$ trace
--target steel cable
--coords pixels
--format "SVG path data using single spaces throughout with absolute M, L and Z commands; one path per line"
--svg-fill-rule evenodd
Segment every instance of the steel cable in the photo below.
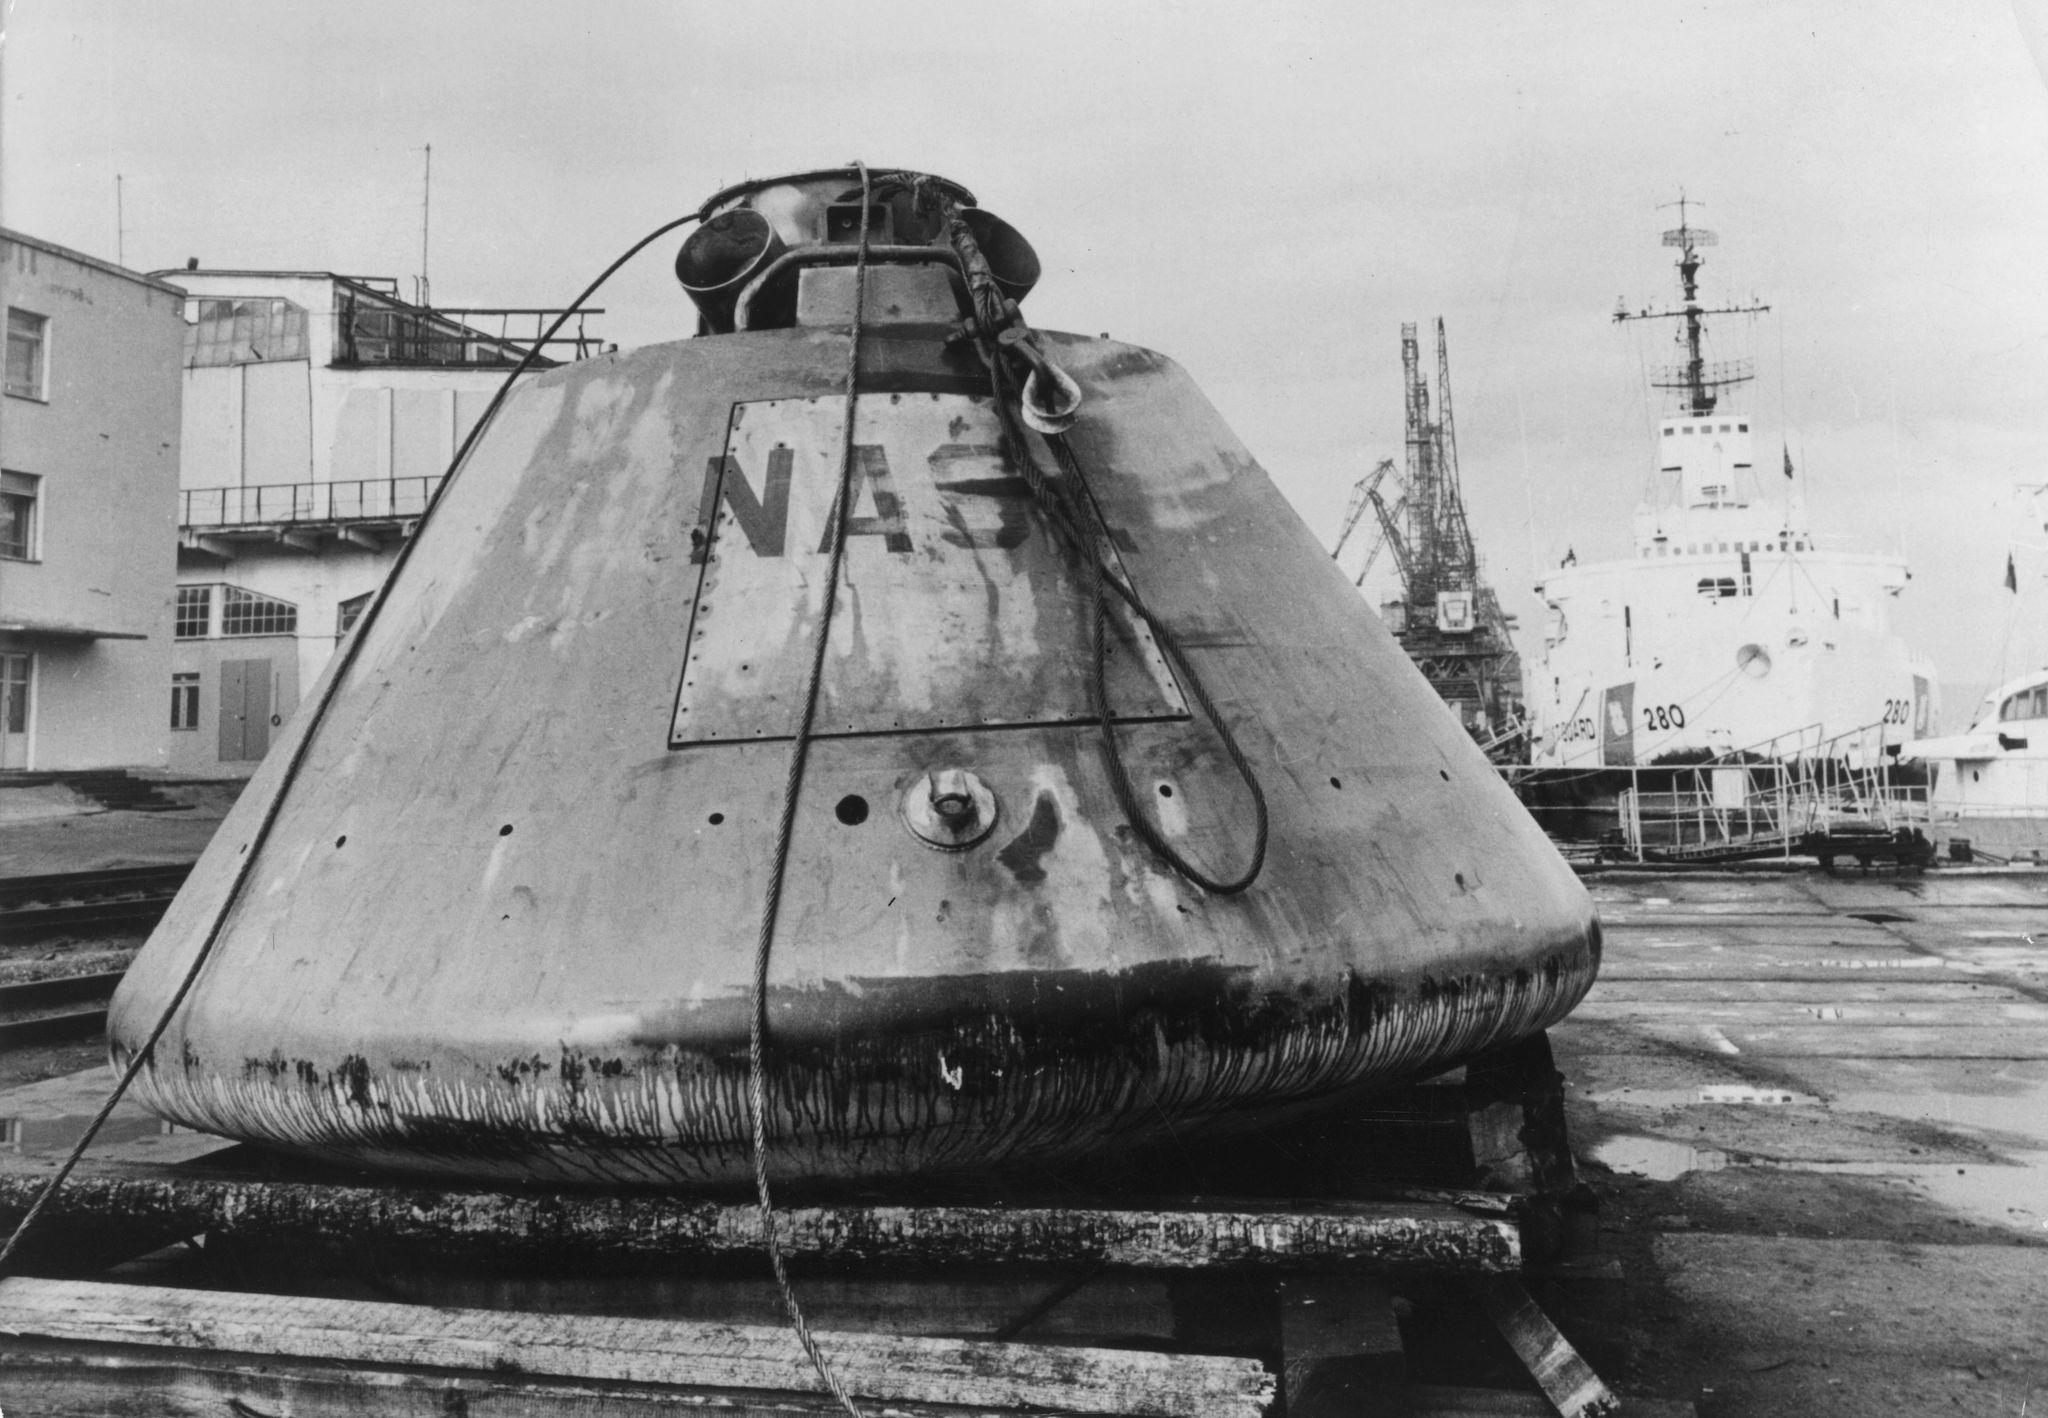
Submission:
M 853 313 L 848 346 L 838 488 L 833 503 L 831 549 L 818 628 L 789 765 L 756 950 L 749 1041 L 749 1100 L 751 1113 L 753 1162 L 763 1243 L 789 1320 L 802 1348 L 834 1399 L 853 1418 L 864 1418 L 813 1338 L 788 1276 L 779 1240 L 767 1166 L 765 1055 L 769 965 L 820 690 L 843 563 L 851 501 L 859 350 L 862 331 L 869 237 L 871 178 L 865 164 L 854 162 L 861 177 L 861 211 L 853 297 Z

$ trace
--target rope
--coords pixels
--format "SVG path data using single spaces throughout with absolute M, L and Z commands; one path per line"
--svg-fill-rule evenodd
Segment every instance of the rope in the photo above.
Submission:
M 703 215 L 701 211 L 672 220 L 650 232 L 609 265 L 556 320 L 510 372 L 454 456 L 441 483 L 428 502 L 413 536 L 402 543 L 389 572 L 339 652 L 340 661 L 312 706 L 274 793 L 268 802 L 200 946 L 164 1010 L 81 1137 L 0 1248 L 0 1276 L 34 1224 L 68 1178 L 141 1070 L 145 1067 L 219 941 L 227 917 L 240 898 L 283 805 L 288 790 L 309 756 L 311 745 L 389 595 L 391 587 L 410 558 L 426 526 L 519 377 L 526 373 L 547 343 L 617 270 L 652 242 Z
M 749 1100 L 752 1117 L 752 1156 L 763 1242 L 788 1318 L 802 1348 L 829 1392 L 850 1418 L 864 1418 L 812 1336 L 789 1278 L 779 1241 L 767 1167 L 765 1056 L 769 964 L 822 679 L 844 556 L 851 500 L 859 346 L 862 332 L 872 183 L 867 167 L 855 161 L 863 185 L 852 319 L 847 358 L 838 492 L 833 503 L 831 552 L 822 608 L 799 721 L 790 758 L 769 881 L 756 948 L 749 1044 Z

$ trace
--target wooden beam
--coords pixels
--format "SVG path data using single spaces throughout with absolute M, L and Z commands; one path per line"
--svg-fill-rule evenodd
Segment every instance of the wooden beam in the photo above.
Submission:
M 234 1174 L 113 1168 L 76 1173 L 44 1212 L 38 1227 L 53 1238 L 92 1236 L 114 1226 L 158 1236 L 200 1234 L 362 1254 L 378 1248 L 400 1251 L 417 1262 L 589 1269 L 759 1255 L 759 1221 L 755 1207 L 648 1194 L 440 1193 L 405 1187 L 348 1186 L 270 1181 Z M 1514 1273 L 1522 1263 L 1521 1221 L 1511 1207 L 1484 1210 L 1441 1199 L 1305 1206 L 1267 1202 L 1205 1208 L 1083 1205 L 1052 1207 L 851 1206 L 790 1208 L 777 1218 L 782 1248 L 791 1257 L 903 1269 L 952 1264 L 1110 1265 L 1159 1270 L 1427 1269 L 1468 1274 Z M 43 1174 L 0 1170 L 0 1225 L 11 1225 L 39 1191 Z
M 1476 1284 L 1477 1295 L 1492 1321 L 1563 1418 L 1604 1418 L 1621 1412 L 1618 1400 L 1516 1279 L 1508 1277 L 1490 1277 Z
M 11 1341 L 0 1355 L 0 1376 L 49 1366 L 62 1355 L 89 1368 L 96 1346 L 132 1365 L 137 1351 L 155 1351 L 164 1368 L 215 1374 L 276 1359 L 402 1376 L 431 1372 L 504 1382 L 657 1386 L 702 1407 L 738 1392 L 816 1399 L 819 1382 L 791 1333 L 783 1329 L 597 1316 L 430 1308 L 366 1302 L 19 1278 L 0 1279 L 0 1333 Z M 1254 1359 L 1071 1347 L 1050 1347 L 839 1332 L 818 1334 L 820 1345 L 851 1394 L 870 1400 L 968 1409 L 1133 1415 L 1137 1418 L 1261 1418 L 1275 1399 L 1274 1377 Z

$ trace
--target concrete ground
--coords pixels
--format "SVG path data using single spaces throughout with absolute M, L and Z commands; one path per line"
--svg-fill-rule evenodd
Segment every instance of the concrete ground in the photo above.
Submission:
M 2048 944 L 2048 872 L 1948 871 L 1916 875 L 1610 875 L 1589 880 L 1608 933 L 1603 975 L 1587 1001 L 1552 1037 L 1568 1085 L 1574 1145 L 1602 1204 L 1602 1245 L 1622 1262 L 1623 1281 L 1551 1283 L 1540 1298 L 1606 1377 L 1628 1390 L 1694 1400 L 1703 1418 L 1914 1413 L 2026 1414 L 2048 1406 Z
M 102 810 L 56 785 L 0 792 L 0 878 L 193 861 L 202 850 L 240 791 L 240 782 L 158 783 L 159 792 L 188 805 L 184 810 L 152 813 Z

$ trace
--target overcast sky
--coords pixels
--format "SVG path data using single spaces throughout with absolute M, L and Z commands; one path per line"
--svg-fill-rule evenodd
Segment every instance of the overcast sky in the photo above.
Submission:
M 1481 549 L 1509 607 L 1537 626 L 1536 568 L 1622 552 L 1653 450 L 1643 365 L 1666 360 L 1661 334 L 1610 323 L 1617 296 L 1639 306 L 1676 293 L 1659 207 L 1685 191 L 1720 237 L 1702 277 L 1708 296 L 1766 300 L 1771 314 L 1721 331 L 1718 355 L 1755 354 L 1761 377 L 1746 400 L 1769 448 L 1788 440 L 1816 525 L 1907 556 L 1915 572 L 1898 620 L 1951 684 L 1948 696 L 2048 659 L 2048 535 L 2012 487 L 2048 478 L 2048 100 L 2028 42 L 2037 0 L 1858 0 L 1807 4 L 1541 3 L 736 3 L 371 0 L 320 6 L 265 0 L 0 0 L 9 16 L 0 73 L 0 223 L 106 258 L 117 255 L 115 174 L 123 176 L 122 258 L 139 270 L 202 263 L 412 276 L 420 269 L 422 148 L 433 145 L 430 275 L 439 304 L 563 304 L 626 244 L 730 180 L 861 159 L 953 176 L 1029 236 L 1048 268 L 1026 311 L 1037 324 L 1125 338 L 1170 353 L 1190 370 L 1321 538 L 1332 540 L 1352 482 L 1402 445 L 1399 323 L 1447 319 L 1464 486 Z M 601 330 L 626 347 L 686 335 L 692 320 L 660 249 L 607 288 Z M 2016 551 L 2024 595 L 2002 590 L 2007 550 Z

